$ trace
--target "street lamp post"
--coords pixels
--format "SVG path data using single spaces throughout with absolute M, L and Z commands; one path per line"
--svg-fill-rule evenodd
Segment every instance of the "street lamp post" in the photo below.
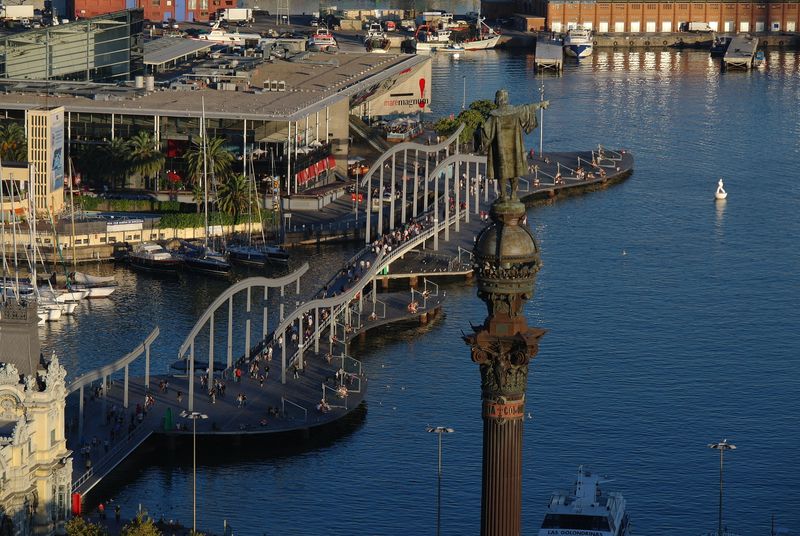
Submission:
M 724 452 L 727 450 L 735 450 L 736 446 L 729 442 L 724 438 L 721 442 L 708 444 L 708 448 L 716 449 L 719 450 L 720 458 L 719 496 L 718 528 L 717 536 L 723 536 L 723 479 L 724 457 Z
M 544 108 L 540 108 L 540 120 L 539 124 L 540 136 L 540 158 L 544 157 L 543 156 L 543 114 Z M 539 89 L 541 102 L 545 101 L 544 100 L 544 84 L 543 73 L 542 75 L 541 84 Z
M 196 527 L 196 423 L 197 419 L 207 419 L 209 415 L 194 411 L 190 412 L 184 411 L 180 413 L 180 417 L 192 420 L 193 426 L 193 479 L 192 477 L 193 485 L 193 505 L 192 520 L 193 534 L 197 534 Z
M 438 478 L 437 505 L 437 527 L 436 534 L 439 536 L 441 527 L 441 493 L 442 471 L 442 434 L 447 433 L 452 433 L 456 430 L 452 428 L 440 426 L 432 427 L 430 425 L 427 429 L 427 433 L 436 433 L 438 436 L 438 469 L 437 474 Z

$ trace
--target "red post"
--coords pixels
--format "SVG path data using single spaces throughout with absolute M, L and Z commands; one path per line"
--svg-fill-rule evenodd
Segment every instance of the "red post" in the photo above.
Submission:
M 76 492 L 71 495 L 72 502 L 72 506 L 71 510 L 73 516 L 80 516 L 82 513 L 82 497 L 80 493 Z

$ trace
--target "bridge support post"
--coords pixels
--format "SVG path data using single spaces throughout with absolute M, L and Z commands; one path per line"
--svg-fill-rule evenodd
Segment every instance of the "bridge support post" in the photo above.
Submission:
M 372 181 L 372 174 L 370 174 L 369 179 L 366 186 L 367 192 L 367 200 L 366 211 L 365 220 L 366 218 L 365 227 L 365 244 L 369 245 L 371 242 L 371 230 L 372 208 L 372 189 L 371 185 Z
M 429 204 L 428 193 L 428 183 L 430 179 L 429 172 L 429 161 L 430 163 L 429 155 L 426 151 L 425 160 L 425 165 L 424 184 L 423 189 L 424 193 L 423 210 L 425 212 L 427 212 Z
M 84 419 L 84 387 L 82 384 L 79 390 L 79 405 L 78 428 L 78 435 L 79 443 L 82 444 L 83 437 Z
M 209 325 L 209 347 L 208 358 L 209 386 L 213 386 L 214 372 L 214 328 L 215 330 L 214 321 L 214 314 L 212 313 L 210 318 Z
M 188 411 L 190 412 L 194 411 L 194 378 L 195 360 L 195 356 L 194 341 L 191 342 L 190 349 L 190 360 L 189 364 L 188 385 Z
M 279 320 L 281 323 L 284 319 L 284 304 L 282 299 L 279 308 Z M 282 285 L 281 287 L 280 294 L 281 298 L 285 297 L 285 289 Z
M 384 192 L 384 166 L 381 166 L 380 171 L 379 195 L 380 203 L 379 201 L 378 220 L 377 225 L 376 236 L 379 237 L 384 233 L 383 224 L 383 216 L 384 208 L 383 204 Z
M 484 176 L 484 202 L 488 203 L 489 189 L 488 180 L 488 176 Z
M 232 357 L 232 346 L 233 342 L 232 338 L 233 320 L 233 296 L 231 296 L 228 301 L 228 314 L 227 337 L 227 368 L 231 369 L 233 364 Z
M 377 281 L 375 276 L 373 276 L 372 285 L 372 297 L 373 311 L 375 314 L 376 310 L 377 290 Z
M 145 376 L 144 383 L 146 391 L 149 391 L 150 369 L 150 344 L 145 344 Z
M 281 345 L 281 353 L 282 351 L 281 358 L 282 367 L 281 374 L 281 383 L 284 384 L 286 383 L 286 375 L 287 357 L 286 350 L 287 342 L 285 339 Z
M 390 190 L 391 194 L 390 204 L 389 227 L 389 231 L 394 230 L 395 226 L 395 207 L 396 183 L 395 185 L 396 177 L 396 152 L 392 156 L 391 182 L 391 186 Z
M 319 309 L 315 307 L 314 314 L 314 349 L 315 353 L 319 353 L 319 335 L 320 331 L 319 326 Z
M 299 295 L 301 291 L 300 282 L 300 277 L 298 277 L 296 281 L 296 294 Z
M 261 323 L 261 341 L 266 340 L 267 336 L 269 332 L 269 315 L 267 311 L 267 302 L 269 299 L 269 287 L 264 287 L 264 317 Z
M 474 183 L 475 187 L 474 200 L 474 206 L 475 214 L 479 214 L 479 194 L 481 187 L 479 172 L 479 165 L 476 161 L 475 166 Z
M 449 241 L 450 232 L 449 231 L 449 217 L 450 213 L 449 206 L 450 195 L 449 188 L 449 180 L 445 172 L 444 181 L 444 193 L 443 197 L 444 203 L 444 237 L 445 241 Z M 453 173 L 455 176 L 455 164 L 453 167 Z
M 412 194 L 413 192 L 412 218 L 416 218 L 418 213 L 418 186 L 419 176 L 418 178 L 419 164 L 418 160 L 419 158 L 419 151 L 420 150 L 416 149 L 414 162 L 413 187 Z
M 470 187 L 471 183 L 470 172 L 470 167 L 469 162 L 465 162 L 465 183 L 464 187 L 465 209 L 465 223 L 469 223 L 470 205 Z
M 435 251 L 438 251 L 439 235 L 439 211 L 438 207 L 439 201 L 439 177 L 436 177 L 434 181 L 434 215 L 433 219 L 434 223 L 434 242 L 433 247 Z M 442 178 L 444 175 L 442 173 Z
M 304 369 L 304 348 L 303 350 L 304 340 L 303 317 L 302 315 L 297 319 L 298 327 L 298 368 L 302 370 Z
M 251 309 L 251 289 L 249 286 L 246 290 L 246 309 L 245 330 L 245 344 L 244 355 L 247 360 L 250 356 L 251 346 L 250 336 L 251 334 L 251 321 L 250 317 Z
M 126 410 L 129 405 L 129 366 L 127 363 L 124 368 L 124 384 L 123 391 L 124 389 L 123 398 L 123 406 Z
M 460 218 L 461 214 L 460 203 L 460 197 L 461 183 L 462 177 L 460 176 L 461 166 L 458 162 L 457 164 L 454 164 L 454 177 L 455 203 L 454 205 L 456 218 L 455 223 L 455 231 L 458 232 L 460 231 Z
M 403 179 L 403 184 L 402 193 L 403 197 L 401 205 L 401 223 L 406 223 L 407 201 L 408 170 L 407 165 L 407 156 L 408 152 L 407 148 L 404 152 L 404 164 L 402 177 Z

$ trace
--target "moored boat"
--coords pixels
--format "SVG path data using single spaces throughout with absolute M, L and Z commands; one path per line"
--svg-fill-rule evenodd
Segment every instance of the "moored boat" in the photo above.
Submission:
M 230 261 L 239 264 L 263 266 L 269 263 L 288 263 L 289 257 L 289 253 L 281 247 L 266 244 L 261 246 L 251 245 L 233 245 L 228 247 L 227 252 Z
M 599 485 L 607 481 L 580 466 L 578 476 L 571 491 L 553 492 L 538 536 L 568 536 L 582 534 L 597 536 L 629 536 L 631 532 L 631 525 L 624 498 L 621 494 L 613 492 L 607 493 L 601 490 Z
M 379 53 L 383 54 L 387 53 L 390 47 L 391 47 L 391 43 L 389 39 L 385 37 L 369 37 L 365 42 L 365 48 L 367 52 L 372 53 Z
M 316 32 L 309 37 L 308 42 L 308 48 L 312 50 L 325 51 L 333 51 L 338 49 L 338 45 L 332 33 L 324 25 L 317 28 Z
M 153 243 L 142 243 L 128 255 L 128 261 L 132 268 L 149 272 L 164 273 L 175 273 L 180 265 L 180 259 L 176 258 L 161 246 Z
M 184 267 L 190 271 L 214 275 L 227 275 L 230 271 L 231 265 L 221 253 L 217 252 L 212 249 L 205 246 L 196 247 L 186 243 L 182 249 L 181 255 L 183 260 Z
M 593 40 L 592 31 L 579 26 L 569 30 L 565 39 L 563 47 L 566 54 L 576 58 L 581 58 L 590 56 L 593 52 Z
M 464 50 L 486 50 L 495 48 L 498 44 L 500 40 L 501 35 L 492 28 L 485 24 L 484 19 L 479 17 L 477 21 L 477 30 L 478 34 L 477 38 L 464 41 L 460 43 Z

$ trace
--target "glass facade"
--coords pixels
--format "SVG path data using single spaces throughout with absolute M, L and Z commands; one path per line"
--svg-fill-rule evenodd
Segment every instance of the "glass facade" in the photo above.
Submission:
M 136 75 L 144 74 L 142 39 L 143 13 L 142 9 L 133 9 L 104 15 L 61 25 L 0 36 L 0 78 L 43 80 L 54 79 L 111 82 L 132 80 Z

